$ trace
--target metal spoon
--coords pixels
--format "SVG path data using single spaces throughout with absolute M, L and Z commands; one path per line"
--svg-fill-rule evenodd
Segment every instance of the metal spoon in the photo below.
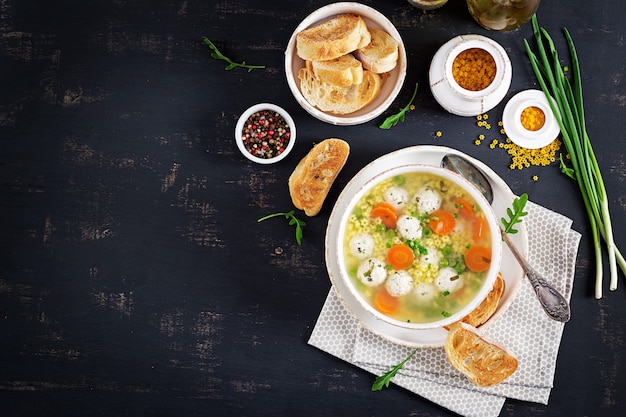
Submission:
M 540 273 L 536 271 L 520 253 L 504 231 L 500 224 L 500 231 L 503 239 L 521 266 L 532 285 L 536 295 L 545 312 L 551 318 L 556 321 L 565 322 L 569 321 L 571 313 L 569 304 L 562 294 L 552 287 Z M 448 154 L 443 157 L 441 164 L 442 167 L 458 173 L 476 186 L 483 194 L 490 204 L 493 202 L 493 191 L 488 179 L 484 173 L 472 163 L 459 155 Z

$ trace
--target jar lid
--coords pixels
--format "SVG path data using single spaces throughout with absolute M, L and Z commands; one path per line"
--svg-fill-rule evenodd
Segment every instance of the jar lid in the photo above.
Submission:
M 547 146 L 558 137 L 560 130 L 558 123 L 554 114 L 543 91 L 530 89 L 518 93 L 509 100 L 504 109 L 502 122 L 504 129 L 508 138 L 520 147 L 531 149 L 538 149 Z M 551 96 L 551 100 L 556 107 L 554 99 Z

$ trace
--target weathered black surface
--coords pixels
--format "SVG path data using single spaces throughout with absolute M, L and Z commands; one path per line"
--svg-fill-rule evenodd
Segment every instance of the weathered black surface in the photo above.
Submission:
M 565 330 L 549 406 L 507 400 L 502 416 L 614 416 L 626 414 L 625 299 L 623 275 L 617 293 L 606 290 L 603 300 L 593 299 L 594 263 L 590 230 L 576 184 L 560 173 L 557 164 L 512 171 L 505 151 L 473 143 L 480 130 L 473 119 L 450 115 L 438 106 L 427 87 L 428 62 L 439 46 L 455 35 L 474 32 L 492 37 L 505 47 L 513 63 L 513 82 L 508 96 L 536 85 L 523 48 L 523 39 L 531 39 L 530 25 L 511 33 L 486 32 L 472 21 L 463 1 L 453 1 L 437 11 L 423 13 L 402 0 L 364 2 L 383 12 L 396 25 L 406 45 L 410 65 L 404 89 L 388 114 L 407 102 L 417 81 L 420 85 L 415 108 L 403 123 L 386 132 L 376 128 L 383 118 L 355 127 L 335 127 L 311 118 L 291 96 L 284 76 L 283 53 L 291 32 L 306 15 L 327 2 L 181 1 L 165 0 L 34 1 L 0 0 L 0 389 L 0 416 L 164 416 L 371 415 L 428 416 L 451 415 L 448 411 L 398 387 L 372 394 L 373 376 L 306 344 L 330 286 L 324 263 L 324 234 L 328 215 L 342 187 L 364 164 L 390 151 L 419 143 L 451 146 L 487 162 L 518 193 L 528 192 L 531 200 L 574 219 L 574 229 L 582 233 L 572 303 L 573 315 Z M 566 25 L 575 39 L 583 71 L 588 127 L 607 186 L 618 245 L 625 251 L 626 208 L 624 147 L 626 2 L 618 1 L 543 1 L 538 12 L 540 23 L 551 32 L 566 57 L 560 29 Z M 292 228 L 279 220 L 258 224 L 255 219 L 272 212 L 292 209 L 286 178 L 313 143 L 331 136 L 347 139 L 353 150 L 320 215 L 307 221 L 302 247 L 295 244 Z M 252 103 L 269 101 L 289 109 L 298 126 L 298 143 L 291 157 L 276 166 L 251 165 L 238 153 L 232 138 L 237 115 Z M 268 66 L 265 70 L 224 72 L 224 63 L 211 58 L 201 36 L 210 37 L 233 60 Z M 502 105 L 489 113 L 498 119 Z

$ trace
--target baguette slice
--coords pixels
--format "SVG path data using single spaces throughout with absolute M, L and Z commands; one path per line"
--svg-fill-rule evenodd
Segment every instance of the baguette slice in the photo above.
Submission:
M 395 68 L 397 64 L 399 54 L 398 50 L 399 46 L 397 41 L 385 31 L 375 29 L 371 29 L 371 42 L 366 46 L 355 51 L 355 55 L 362 63 L 364 68 L 375 73 L 383 73 L 388 72 Z
M 505 282 L 500 272 L 498 275 L 492 289 L 478 307 L 471 312 L 460 321 L 462 321 L 474 327 L 477 327 L 483 324 L 493 315 L 497 308 L 505 289 Z
M 331 84 L 322 82 L 314 77 L 307 68 L 301 68 L 298 74 L 302 94 L 309 103 L 322 111 L 337 114 L 348 114 L 356 111 L 371 103 L 380 93 L 382 84 L 382 79 L 380 75 L 368 71 L 364 71 L 363 76 L 363 80 L 360 84 L 356 84 L 346 87 L 335 86 Z
M 306 61 L 306 67 L 314 77 L 324 83 L 342 87 L 346 87 L 355 84 L 361 84 L 363 80 L 363 67 L 360 61 L 355 58 L 352 54 L 347 54 L 335 59 L 324 61 Z
M 298 56 L 304 60 L 319 61 L 334 59 L 363 47 L 371 42 L 371 37 L 370 33 L 364 20 L 359 15 L 353 14 L 341 14 L 319 25 L 305 29 L 296 35 L 296 51 Z
M 487 387 L 501 383 L 516 371 L 518 366 L 518 360 L 513 354 L 495 342 L 480 334 L 476 328 L 461 322 L 452 325 L 445 342 L 444 348 L 449 361 L 453 367 L 464 374 L 471 382 L 480 387 Z
M 478 327 L 487 322 L 495 312 L 498 306 L 505 289 L 505 282 L 500 272 L 495 280 L 492 289 L 478 307 L 477 307 L 467 315 L 460 320 L 460 321 L 468 324 L 474 327 Z M 449 326 L 444 326 L 445 330 L 449 330 L 454 323 Z
M 349 144 L 341 139 L 329 138 L 315 145 L 309 152 L 298 164 L 289 178 L 288 183 L 290 195 L 295 207 L 304 211 L 307 216 L 311 217 L 318 214 L 329 191 L 332 184 L 343 167 L 348 157 L 350 149 Z

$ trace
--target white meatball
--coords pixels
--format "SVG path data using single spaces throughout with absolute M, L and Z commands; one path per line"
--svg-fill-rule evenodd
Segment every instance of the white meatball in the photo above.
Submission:
M 395 271 L 390 273 L 385 283 L 385 287 L 390 295 L 397 297 L 407 294 L 413 289 L 413 280 L 410 274 L 406 271 L 402 270 L 403 271 Z
M 429 213 L 439 208 L 441 204 L 442 199 L 440 194 L 435 190 L 429 187 L 424 187 L 417 192 L 413 198 L 413 202 L 414 200 L 417 205 L 418 211 L 420 213 Z
M 413 294 L 414 298 L 419 302 L 425 302 L 430 300 L 434 297 L 435 293 L 435 288 L 432 284 L 426 283 L 421 283 L 414 287 Z
M 396 223 L 396 229 L 399 234 L 406 239 L 413 240 L 422 238 L 422 228 L 419 220 L 415 217 L 407 215 L 402 215 L 404 216 L 399 217 Z
M 453 292 L 458 289 L 462 286 L 462 277 L 453 267 L 447 267 L 440 270 L 438 276 L 435 281 L 436 286 L 440 291 L 444 291 Z
M 426 247 L 426 249 L 427 253 L 421 255 L 420 262 L 422 265 L 438 265 L 440 259 L 436 249 L 434 247 L 428 246 L 430 247 Z
M 408 192 L 404 189 L 400 187 L 392 186 L 385 191 L 384 196 L 384 200 L 388 203 L 395 207 L 393 208 L 400 209 L 408 202 L 409 198 Z
M 360 281 L 366 285 L 371 286 L 375 286 L 379 285 L 384 282 L 387 276 L 387 271 L 385 267 L 385 263 L 375 258 L 368 258 L 360 264 L 357 270 L 357 276 Z
M 350 253 L 354 256 L 360 259 L 364 259 L 371 256 L 375 245 L 373 237 L 371 235 L 364 233 L 355 235 L 350 241 L 349 244 Z

